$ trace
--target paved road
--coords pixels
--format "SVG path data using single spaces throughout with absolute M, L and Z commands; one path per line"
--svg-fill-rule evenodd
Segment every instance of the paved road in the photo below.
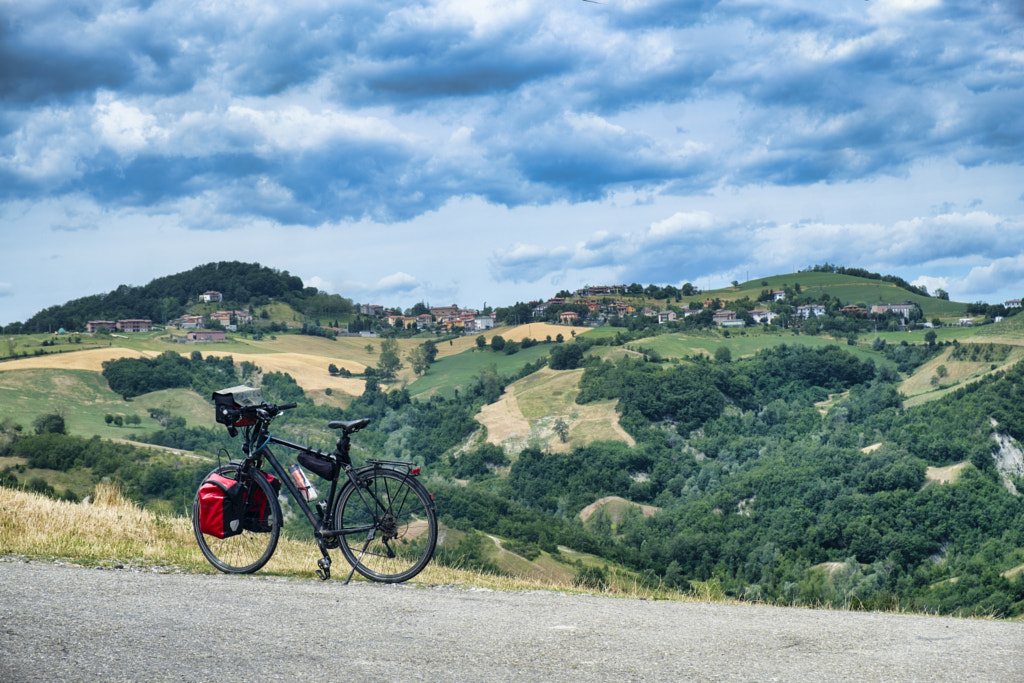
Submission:
M 395 586 L 216 575 L 159 574 L 151 571 L 86 569 L 52 564 L 0 561 L 0 681 L 205 681 L 332 680 L 375 681 L 734 681 L 947 680 L 1024 681 L 1024 624 L 912 616 L 618 599 L 544 592 L 505 593 L 454 587 Z

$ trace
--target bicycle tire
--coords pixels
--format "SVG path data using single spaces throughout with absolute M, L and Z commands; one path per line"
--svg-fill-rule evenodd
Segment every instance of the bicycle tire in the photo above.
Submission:
M 193 527 L 195 536 L 201 551 L 210 564 L 222 572 L 233 574 L 248 574 L 257 571 L 267 563 L 276 549 L 282 524 L 282 516 L 277 494 L 265 477 L 249 475 L 245 477 L 250 484 L 248 491 L 253 484 L 261 489 L 268 502 L 268 511 L 264 531 L 244 530 L 239 534 L 222 539 L 202 532 L 199 525 L 199 497 L 197 493 L 193 506 Z M 241 475 L 241 462 L 233 462 L 214 469 L 211 473 L 216 473 L 237 481 Z
M 424 487 L 412 477 L 401 471 L 383 468 L 364 473 L 358 487 L 349 482 L 342 490 L 335 508 L 334 520 L 339 529 L 352 530 L 340 537 L 340 548 L 347 561 L 363 576 L 373 581 L 389 583 L 403 582 L 416 576 L 432 559 L 437 540 L 437 522 L 432 499 Z

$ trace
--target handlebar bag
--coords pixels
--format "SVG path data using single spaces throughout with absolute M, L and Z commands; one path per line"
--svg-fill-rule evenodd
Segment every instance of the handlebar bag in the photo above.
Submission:
M 253 485 L 253 490 L 246 500 L 244 506 L 244 515 L 242 519 L 242 527 L 246 530 L 257 532 L 267 532 L 271 531 L 269 516 L 271 506 L 262 488 Z M 275 492 L 279 495 L 281 488 L 281 482 L 271 474 L 261 471 L 260 473 L 265 477 Z
M 244 512 L 243 487 L 239 482 L 216 473 L 211 473 L 200 486 L 198 494 L 199 508 L 199 526 L 202 533 L 223 539 L 241 533 L 243 529 L 242 521 Z

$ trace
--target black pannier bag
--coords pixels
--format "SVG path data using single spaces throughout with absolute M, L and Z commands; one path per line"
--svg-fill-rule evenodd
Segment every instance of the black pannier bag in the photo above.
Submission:
M 221 539 L 236 535 L 243 531 L 242 521 L 244 512 L 243 487 L 239 482 L 216 473 L 211 473 L 201 485 L 198 492 L 199 508 L 199 523 L 201 532 Z
M 219 423 L 231 426 L 247 426 L 254 423 L 253 419 L 247 418 L 239 419 L 238 410 L 243 407 L 260 406 L 264 401 L 261 390 L 243 385 L 233 387 L 213 392 L 213 398 L 215 405 L 215 419 Z
M 302 452 L 297 457 L 298 463 L 310 471 L 327 480 L 333 480 L 337 473 L 338 467 L 338 463 L 332 459 L 307 452 Z

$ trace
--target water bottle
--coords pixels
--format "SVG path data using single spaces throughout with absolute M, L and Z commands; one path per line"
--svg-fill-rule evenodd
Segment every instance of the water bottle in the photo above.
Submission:
M 318 494 L 315 489 L 302 470 L 296 463 L 289 465 L 289 473 L 299 492 L 307 502 L 316 499 Z

